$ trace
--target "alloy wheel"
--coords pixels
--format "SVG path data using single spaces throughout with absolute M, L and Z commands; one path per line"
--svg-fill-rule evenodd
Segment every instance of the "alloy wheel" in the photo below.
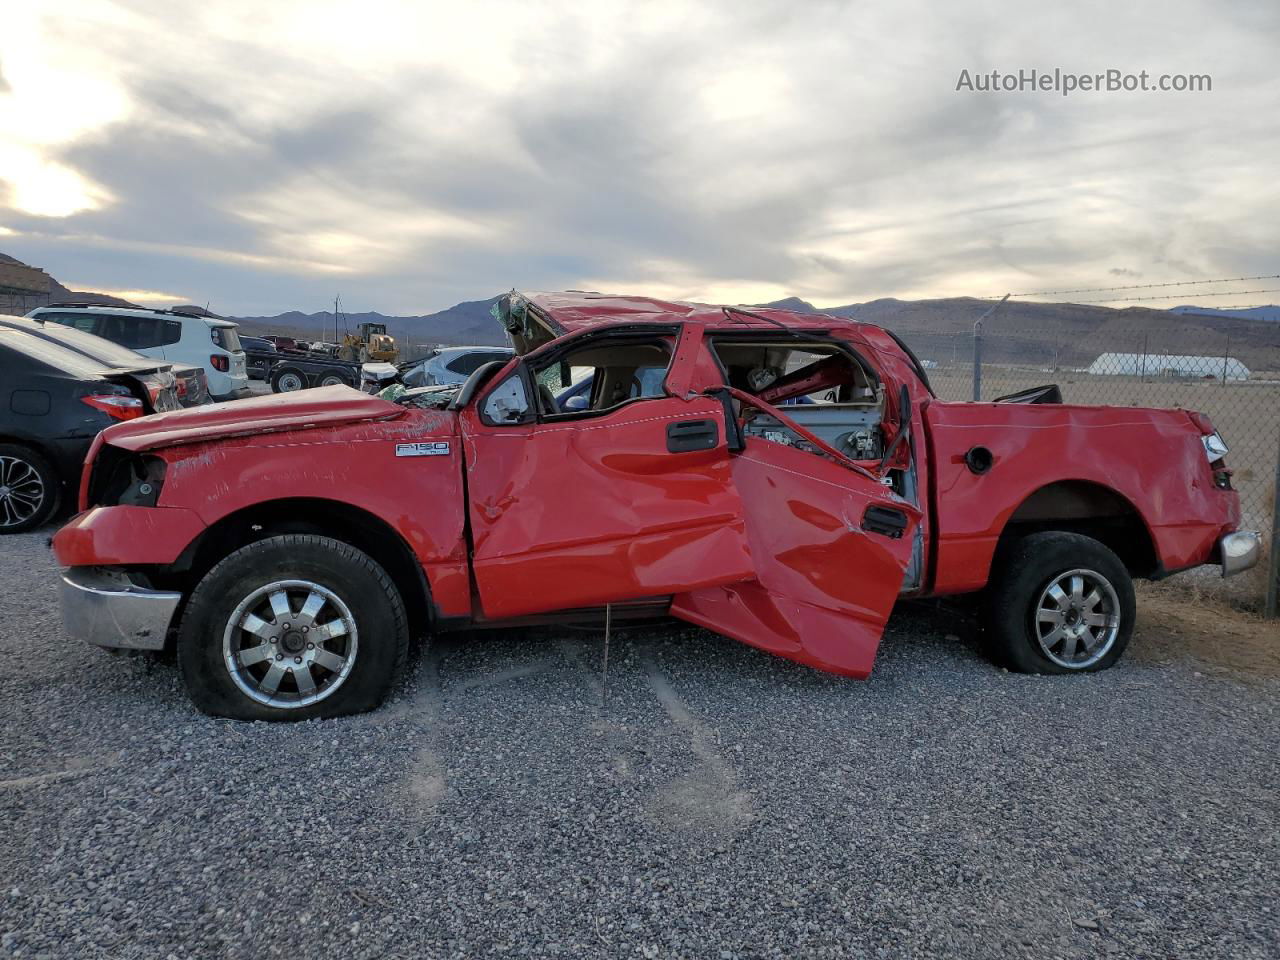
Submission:
M 345 602 L 329 588 L 306 580 L 281 580 L 257 588 L 239 603 L 227 621 L 223 639 L 223 654 L 226 667 L 237 687 L 253 700 L 266 705 L 286 709 L 302 708 L 331 696 L 348 678 L 355 663 L 358 650 L 358 631 L 354 617 Z
M 0 456 L 0 528 L 17 526 L 28 521 L 40 511 L 47 495 L 44 481 L 31 463 L 16 457 Z
M 1074 670 L 1087 668 L 1103 658 L 1115 642 L 1120 630 L 1119 602 L 1115 589 L 1107 578 L 1093 570 L 1080 568 L 1067 571 L 1053 578 L 1041 593 L 1035 609 L 1033 628 L 1042 654 L 1057 665 Z

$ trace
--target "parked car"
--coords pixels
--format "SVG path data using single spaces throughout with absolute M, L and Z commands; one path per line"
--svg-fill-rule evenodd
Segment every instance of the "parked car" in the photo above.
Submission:
M 26 316 L 67 325 L 111 341 L 147 356 L 198 366 L 204 369 L 209 395 L 216 400 L 227 400 L 249 395 L 245 358 L 237 333 L 237 324 L 223 319 L 168 310 L 110 307 L 93 304 L 60 304 L 31 310 Z
M 401 382 L 408 387 L 463 383 L 478 367 L 495 360 L 509 360 L 514 352 L 511 348 L 490 346 L 437 347 L 428 357 L 409 363 L 401 363 Z
M 181 406 L 186 407 L 198 406 L 213 402 L 209 394 L 206 376 L 203 368 L 182 364 L 174 364 L 172 369 L 176 382 L 175 387 L 178 400 Z
M 265 338 L 240 335 L 240 344 L 246 355 L 246 368 L 249 379 L 260 380 L 269 380 L 272 367 L 280 355 L 275 343 Z
M 166 371 L 171 377 L 170 385 L 164 388 L 171 393 L 172 405 L 168 400 L 157 403 L 158 409 L 169 409 L 173 406 L 195 406 L 209 402 L 203 369 L 182 364 L 158 363 L 153 359 L 105 339 L 68 326 L 35 318 L 0 315 L 0 324 L 22 330 L 40 338 L 53 342 L 115 368 L 133 370 L 154 365 L 162 382 Z
M 132 367 L 107 363 L 21 328 L 22 319 L 0 315 L 0 533 L 17 533 L 37 527 L 55 513 L 61 502 L 74 502 L 81 475 L 81 467 L 94 439 L 104 427 L 154 412 L 178 409 L 167 367 L 144 359 Z
M 235 718 L 290 719 L 344 714 L 376 707 L 403 667 L 410 639 L 435 632 L 516 622 L 589 622 L 666 614 L 826 672 L 865 678 L 872 668 L 883 627 L 897 599 L 979 594 L 989 653 L 1012 670 L 1073 675 L 1107 668 L 1122 655 L 1134 627 L 1134 577 L 1159 578 L 1206 563 L 1232 575 L 1257 563 L 1258 537 L 1238 530 L 1240 511 L 1222 439 L 1206 416 L 1188 411 L 1074 406 L 1057 402 L 1057 388 L 1023 392 L 997 404 L 938 400 L 921 365 L 891 331 L 837 317 L 576 293 L 512 295 L 497 306 L 518 356 L 481 365 L 463 385 L 405 389 L 395 402 L 339 387 L 163 415 L 110 428 L 91 454 L 78 516 L 57 533 L 52 546 L 64 570 L 63 611 L 69 633 L 105 647 L 160 649 L 172 634 L 186 688 L 202 711 Z M 594 382 L 585 409 L 563 409 L 555 395 L 588 375 Z

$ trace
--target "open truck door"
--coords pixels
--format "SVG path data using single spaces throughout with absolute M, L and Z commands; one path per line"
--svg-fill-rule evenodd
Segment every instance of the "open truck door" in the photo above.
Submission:
M 883 484 L 874 473 L 840 455 L 775 408 L 732 390 L 739 400 L 756 404 L 810 443 L 807 450 L 755 436 L 741 437 L 731 465 L 732 483 L 742 503 L 753 568 L 752 580 L 689 591 L 674 598 L 670 614 L 778 655 L 834 673 L 864 678 L 870 673 L 883 629 L 899 594 L 911 556 L 913 535 L 921 513 Z

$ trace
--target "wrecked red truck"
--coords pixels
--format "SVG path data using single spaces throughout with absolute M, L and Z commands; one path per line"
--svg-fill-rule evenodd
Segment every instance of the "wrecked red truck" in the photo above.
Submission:
M 829 316 L 580 293 L 513 294 L 495 308 L 517 355 L 479 368 L 464 385 L 398 391 L 392 401 L 338 386 L 163 414 L 111 427 L 98 437 L 84 467 L 78 515 L 55 535 L 66 625 L 72 634 L 104 647 L 157 650 L 174 643 L 185 685 L 202 711 L 244 719 L 297 719 L 365 711 L 378 706 L 394 682 L 413 639 L 468 627 L 635 617 L 672 616 L 815 668 L 854 677 L 870 674 L 884 624 L 898 598 L 980 594 L 987 644 L 997 661 L 1023 672 L 1068 673 L 1101 670 L 1119 659 L 1134 627 L 1133 577 L 1158 578 L 1207 563 L 1233 574 L 1257 562 L 1258 537 L 1238 530 L 1239 508 L 1222 440 L 1206 417 L 1186 411 L 1066 405 L 1052 387 L 992 403 L 950 403 L 935 398 L 922 365 L 892 332 Z

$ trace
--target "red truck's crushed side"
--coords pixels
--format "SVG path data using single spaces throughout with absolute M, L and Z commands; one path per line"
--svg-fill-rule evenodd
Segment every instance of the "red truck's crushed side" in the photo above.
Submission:
M 860 677 L 869 674 L 883 627 L 897 597 L 969 593 L 987 588 L 1000 555 L 1027 536 L 1058 530 L 1089 539 L 1112 576 L 1156 576 L 1218 559 L 1219 544 L 1239 523 L 1239 505 L 1223 463 L 1208 453 L 1214 429 L 1203 416 L 1178 411 L 1015 403 L 957 404 L 935 399 L 918 364 L 889 332 L 828 316 L 583 294 L 547 294 L 518 299 L 517 357 L 483 372 L 455 403 L 394 403 L 338 386 L 172 413 L 121 424 L 102 433 L 86 464 L 80 513 L 55 536 L 54 549 L 64 567 L 125 578 L 134 604 L 156 583 L 174 610 L 219 560 L 248 542 L 305 531 L 351 543 L 392 572 L 410 608 L 422 582 L 423 626 L 494 622 L 606 605 L 662 601 L 669 613 L 757 647 L 828 671 Z M 1097 590 L 1031 616 L 1114 632 L 1132 590 L 1122 583 L 1104 617 Z M 590 407 L 562 407 L 545 383 L 581 367 L 598 377 Z M 660 389 L 648 391 L 627 350 L 660 357 Z M 827 414 L 852 418 L 840 452 L 815 432 Z M 284 710 L 315 703 L 300 680 L 295 700 L 273 694 L 256 702 Z M 753 367 L 755 355 L 797 357 L 795 369 Z M 513 418 L 495 417 L 503 390 L 524 404 Z M 67 590 L 91 589 L 96 603 L 113 602 L 109 584 L 76 585 Z M 623 369 L 615 403 L 600 398 Z M 418 579 L 396 566 L 403 554 Z

